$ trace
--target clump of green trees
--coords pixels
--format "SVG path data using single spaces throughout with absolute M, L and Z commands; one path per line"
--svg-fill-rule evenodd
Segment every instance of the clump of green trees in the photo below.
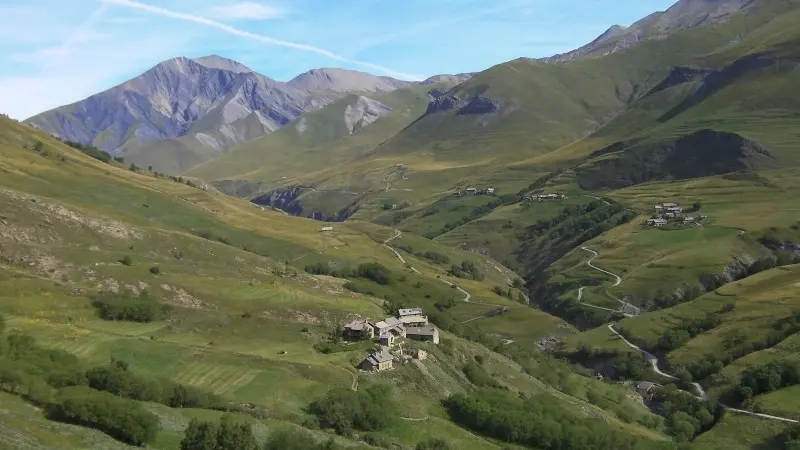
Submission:
M 415 256 L 423 258 L 428 260 L 436 264 L 450 264 L 450 258 L 446 255 L 433 251 L 427 251 L 415 253 Z
M 794 425 L 784 436 L 784 450 L 800 450 L 800 425 Z
M 97 310 L 98 314 L 102 319 L 124 321 L 147 323 L 160 319 L 168 309 L 148 293 L 144 292 L 138 295 L 106 293 L 96 296 L 92 304 Z
M 469 279 L 479 281 L 483 280 L 485 276 L 483 272 L 476 266 L 474 262 L 466 260 L 459 265 L 452 265 L 448 273 L 453 276 L 464 279 Z
M 12 331 L 0 345 L 0 389 L 21 396 L 45 410 L 50 419 L 96 428 L 117 439 L 135 445 L 144 445 L 151 442 L 159 428 L 157 418 L 145 409 L 138 400 L 158 402 L 174 407 L 188 407 L 222 409 L 228 408 L 219 398 L 200 390 L 180 385 L 169 380 L 148 377 L 131 372 L 127 364 L 120 361 L 113 361 L 106 367 L 99 367 L 86 370 L 75 356 L 60 350 L 51 350 L 40 347 L 34 338 Z M 4 323 L 0 315 L 0 335 L 4 332 Z
M 332 268 L 326 263 L 318 262 L 320 263 L 310 264 L 305 267 L 305 272 L 317 275 L 327 275 L 342 278 L 352 277 L 355 278 L 362 278 L 370 280 L 382 285 L 387 285 L 391 283 L 392 279 L 390 270 L 381 264 L 375 263 L 361 263 L 354 271 L 347 268 L 337 269 Z
M 181 450 L 258 450 L 259 446 L 253 434 L 251 426 L 245 423 L 236 423 L 231 416 L 226 414 L 221 417 L 218 423 L 192 419 L 184 433 L 184 437 L 180 444 Z
M 377 385 L 355 391 L 345 388 L 333 388 L 322 398 L 315 401 L 309 405 L 309 412 L 315 416 L 323 428 L 331 428 L 340 434 L 347 435 L 356 430 L 367 431 L 378 431 L 387 427 L 393 419 L 397 408 L 392 395 L 391 388 L 383 385 Z
M 673 386 L 656 390 L 652 400 L 660 405 L 661 414 L 666 418 L 667 432 L 675 437 L 678 442 L 685 442 L 691 440 L 694 436 L 711 428 L 721 416 L 723 409 L 713 401 L 701 400 L 679 390 Z
M 481 364 L 476 361 L 469 361 L 462 369 L 465 375 L 470 382 L 476 386 L 482 387 L 503 388 L 484 368 Z
M 614 428 L 602 420 L 577 417 L 562 407 L 556 398 L 544 393 L 528 398 L 521 398 L 506 391 L 494 389 L 482 389 L 481 391 L 467 394 L 461 393 L 449 397 L 444 403 L 453 421 L 480 434 L 511 443 L 547 450 L 576 449 L 652 449 L 671 448 L 673 444 L 656 442 L 643 438 L 635 437 Z
M 155 415 L 144 409 L 141 403 L 118 397 L 108 393 L 100 392 L 84 386 L 76 386 L 62 389 L 59 393 L 56 401 L 47 406 L 47 416 L 54 420 L 96 428 L 117 439 L 135 445 L 140 446 L 153 441 L 160 428 L 159 421 Z
M 739 384 L 735 390 L 739 401 L 746 406 L 751 406 L 752 398 L 757 395 L 774 391 L 783 388 L 795 385 L 800 383 L 800 362 L 783 359 L 772 361 L 766 364 L 749 368 L 742 375 Z

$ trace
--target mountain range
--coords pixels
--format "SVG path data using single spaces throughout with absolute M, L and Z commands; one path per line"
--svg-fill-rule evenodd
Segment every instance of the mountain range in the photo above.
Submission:
M 287 82 L 279 82 L 257 73 L 240 63 L 214 55 L 193 59 L 178 57 L 161 63 L 141 75 L 110 89 L 73 104 L 42 113 L 30 118 L 26 122 L 63 139 L 81 143 L 123 156 L 131 162 L 169 172 L 177 172 L 226 152 L 235 146 L 276 130 L 308 111 L 321 108 L 350 93 L 377 95 L 410 86 L 412 82 L 377 76 L 361 72 L 334 68 L 315 69 L 299 75 Z M 431 83 L 437 80 L 464 80 L 470 75 L 438 75 L 422 83 Z
M 184 448 L 285 449 L 457 449 L 789 450 L 800 446 L 800 0 L 682 0 L 627 27 L 615 26 L 586 46 L 548 59 L 519 58 L 470 74 L 438 75 L 417 83 L 338 69 L 315 69 L 284 83 L 269 79 L 238 62 L 216 56 L 167 60 L 144 74 L 90 99 L 31 118 L 28 126 L 0 116 L 0 442 L 0 448 L 131 448 L 121 442 L 161 450 Z M 410 308 L 422 308 L 426 326 L 372 333 Z

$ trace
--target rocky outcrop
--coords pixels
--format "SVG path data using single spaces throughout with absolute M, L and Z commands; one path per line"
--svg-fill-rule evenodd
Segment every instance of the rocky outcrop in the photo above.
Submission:
M 302 215 L 304 207 L 298 199 L 303 192 L 307 189 L 299 186 L 291 186 L 289 187 L 276 189 L 266 194 L 250 199 L 251 203 L 258 205 L 269 206 L 273 206 L 290 214 L 297 215 Z
M 771 152 L 757 142 L 745 138 L 737 134 L 706 129 L 670 141 L 653 143 L 633 141 L 615 143 L 592 154 L 592 161 L 576 169 L 579 185 L 584 189 L 591 190 L 603 188 L 620 188 L 655 180 L 686 179 L 718 175 L 751 170 L 772 160 Z
M 459 109 L 458 114 L 461 115 L 490 114 L 498 111 L 502 106 L 502 102 L 483 96 L 477 96 L 464 106 Z
M 706 68 L 687 66 L 677 66 L 672 68 L 668 76 L 650 91 L 646 94 L 649 95 L 665 90 L 678 85 L 703 79 L 713 71 Z
M 500 110 L 502 106 L 502 102 L 490 98 L 486 96 L 477 95 L 468 100 L 464 100 L 460 98 L 455 94 L 451 92 L 444 94 L 440 92 L 435 92 L 439 96 L 431 100 L 427 108 L 425 115 L 435 114 L 441 112 L 457 109 L 457 115 L 478 115 L 495 113 Z
M 463 101 L 455 96 L 444 94 L 446 95 L 441 95 L 430 102 L 426 110 L 425 115 L 435 114 L 437 113 L 460 108 L 466 105 L 467 102 Z
M 344 114 L 344 121 L 347 128 L 351 134 L 363 128 L 381 118 L 391 113 L 392 109 L 388 106 L 375 100 L 360 95 L 355 102 L 347 105 Z
M 733 14 L 748 10 L 756 4 L 759 0 L 680 0 L 671 7 L 665 11 L 652 14 L 640 20 L 629 27 L 625 27 L 618 25 L 613 26 L 590 43 L 572 51 L 541 59 L 541 61 L 552 63 L 562 63 L 590 57 L 598 57 L 622 51 L 649 40 L 661 39 L 673 32 L 717 22 L 723 22 L 729 19 Z
M 727 86 L 731 83 L 747 75 L 773 66 L 790 65 L 800 65 L 797 59 L 788 57 L 780 59 L 770 55 L 756 54 L 751 54 L 735 61 L 722 69 L 710 72 L 704 77 L 700 87 L 682 102 L 661 116 L 658 120 L 664 122 L 686 111 Z

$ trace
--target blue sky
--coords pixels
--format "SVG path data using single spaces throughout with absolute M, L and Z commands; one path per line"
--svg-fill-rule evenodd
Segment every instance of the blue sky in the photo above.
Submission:
M 0 111 L 20 119 L 51 108 L 79 100 L 120 83 L 171 57 L 217 54 L 239 61 L 276 80 L 287 80 L 307 70 L 320 67 L 341 67 L 401 78 L 424 78 L 434 74 L 478 71 L 521 56 L 540 57 L 564 52 L 590 41 L 613 24 L 627 25 L 655 11 L 667 9 L 673 0 L 320 0 L 28 0 L 0 0 Z

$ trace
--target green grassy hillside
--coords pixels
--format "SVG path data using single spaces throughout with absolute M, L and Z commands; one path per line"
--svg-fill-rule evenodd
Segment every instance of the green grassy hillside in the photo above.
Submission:
M 330 167 L 349 163 L 363 156 L 379 144 L 406 126 L 422 113 L 428 101 L 428 91 L 441 86 L 437 85 L 419 85 L 386 94 L 367 96 L 393 109 L 389 114 L 362 128 L 351 132 L 345 124 L 345 110 L 357 102 L 359 95 L 352 94 L 321 109 L 307 113 L 299 119 L 276 132 L 254 140 L 236 149 L 229 154 L 191 169 L 187 174 L 216 182 L 220 187 L 232 193 L 240 192 L 247 197 L 259 192 L 281 186 L 304 183 Z
M 238 413 L 235 420 L 249 422 L 261 442 L 277 430 L 308 424 L 307 406 L 334 387 L 358 388 L 387 383 L 400 401 L 397 418 L 374 438 L 410 448 L 426 437 L 436 436 L 467 450 L 491 447 L 495 444 L 452 423 L 440 402 L 447 393 L 470 392 L 480 387 L 462 371 L 465 361 L 479 360 L 493 382 L 521 395 L 539 396 L 577 420 L 599 418 L 621 434 L 664 443 L 658 418 L 628 398 L 625 389 L 596 382 L 531 351 L 540 337 L 573 333 L 560 320 L 494 293 L 494 287 L 511 285 L 517 276 L 485 257 L 405 234 L 392 241 L 417 271 L 408 270 L 390 250 L 379 244 L 394 235 L 391 229 L 360 222 L 337 225 L 332 233 L 319 233 L 319 223 L 278 213 L 180 183 L 92 159 L 23 125 L 3 120 L 0 124 L 0 197 L 0 313 L 5 319 L 5 338 L 21 334 L 35 337 L 35 346 L 69 353 L 85 368 L 106 366 L 111 358 L 125 362 L 136 376 L 168 379 L 219 396 L 230 404 L 262 411 L 256 416 Z M 442 345 L 420 344 L 431 353 L 422 370 L 413 363 L 382 375 L 361 374 L 353 367 L 368 347 L 355 343 L 326 353 L 319 350 L 334 326 L 356 316 L 383 318 L 385 302 L 422 306 L 457 335 L 444 331 Z M 119 443 L 94 430 L 52 422 L 22 398 L 4 393 L 1 446 L 123 448 Z M 103 320 L 91 303 L 101 295 L 123 298 L 147 292 L 168 310 L 148 323 Z M 151 448 L 176 449 L 190 418 L 216 419 L 222 414 L 216 410 L 176 408 L 149 402 L 144 409 L 156 415 L 161 427 Z M 369 261 L 383 265 L 391 272 L 391 285 L 383 286 L 364 279 L 309 275 L 302 268 L 318 263 L 339 269 Z M 480 281 L 454 278 L 447 273 L 449 266 L 433 263 L 425 254 L 445 255 L 454 265 L 469 260 L 484 274 Z M 0 388 L 11 393 L 34 395 L 31 387 L 16 387 L 4 377 Z M 344 448 L 370 447 L 367 443 L 335 438 Z M 441 281 L 454 282 L 473 295 L 467 304 L 460 292 Z M 482 317 L 500 306 L 508 309 L 507 314 Z M 331 436 L 313 429 L 304 431 L 325 439 Z M 488 346 L 514 356 L 514 360 L 490 350 Z M 345 282 L 356 287 L 360 294 L 344 288 Z

